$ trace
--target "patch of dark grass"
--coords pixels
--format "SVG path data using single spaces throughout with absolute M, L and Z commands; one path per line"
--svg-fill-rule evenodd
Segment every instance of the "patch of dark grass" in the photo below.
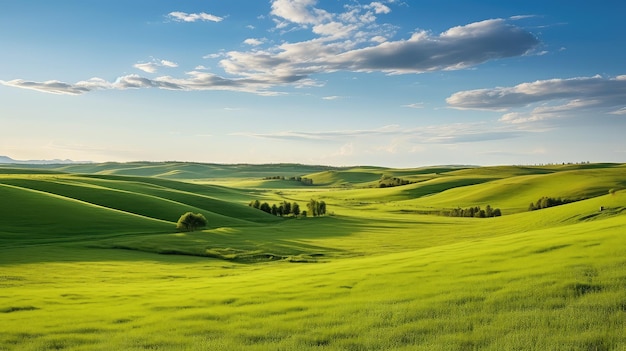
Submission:
M 588 351 L 605 351 L 614 350 L 615 346 L 609 341 L 603 338 L 596 338 L 596 339 L 584 342 L 583 345 L 582 349 Z
M 235 298 L 228 298 L 221 301 L 221 303 L 225 305 L 229 305 L 234 303 L 239 299 Z
M 244 345 L 252 345 L 267 344 L 281 341 L 280 340 L 280 337 L 276 335 L 255 333 L 254 334 L 250 333 L 250 334 L 241 335 L 240 338 Z
M 195 306 L 187 305 L 183 305 L 181 306 L 160 306 L 152 307 L 151 309 L 154 311 L 172 311 L 179 310 L 192 309 L 197 307 Z
M 128 323 L 132 321 L 132 319 L 126 318 L 119 318 L 121 319 L 117 319 L 113 321 L 113 324 L 123 324 Z
M 586 283 L 582 283 L 579 282 L 568 285 L 567 288 L 569 291 L 573 292 L 574 296 L 579 297 L 586 295 L 586 294 L 599 292 L 602 290 L 602 286 L 596 284 Z
M 538 254 L 544 253 L 560 249 L 571 246 L 570 244 L 564 244 L 560 245 L 556 245 L 540 249 L 533 252 L 533 253 Z
M 10 313 L 22 311 L 28 311 L 39 310 L 39 308 L 38 307 L 30 306 L 9 306 L 11 307 L 0 308 L 0 313 Z

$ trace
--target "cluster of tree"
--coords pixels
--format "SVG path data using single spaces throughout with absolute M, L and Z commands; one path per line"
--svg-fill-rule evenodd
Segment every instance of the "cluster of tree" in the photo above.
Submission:
M 409 180 L 403 179 L 397 177 L 383 176 L 379 181 L 379 187 L 382 188 L 400 186 L 410 184 L 414 183 L 410 181 Z
M 297 217 L 301 215 L 305 218 L 309 214 L 313 216 L 322 216 L 326 214 L 327 207 L 325 202 L 312 199 L 307 204 L 307 210 L 301 211 L 299 204 L 295 202 L 291 203 L 287 201 L 284 201 L 280 203 L 271 205 L 266 202 L 261 203 L 259 200 L 254 200 L 249 203 L 249 206 L 263 211 L 276 216 L 288 216 L 292 215 Z
M 528 208 L 529 211 L 537 210 L 550 207 L 557 206 L 573 202 L 576 200 L 571 200 L 559 198 L 555 198 L 547 197 L 543 196 L 545 197 L 542 197 L 534 203 L 530 203 L 529 207 Z
M 207 220 L 203 215 L 199 213 L 195 214 L 191 212 L 187 212 L 180 217 L 176 225 L 177 229 L 185 231 L 194 231 L 198 228 L 207 226 Z
M 284 180 L 300 182 L 306 185 L 313 185 L 313 180 L 309 178 L 298 176 L 294 176 L 287 178 L 284 176 L 269 176 L 262 179 L 267 180 Z
M 489 204 L 483 209 L 479 206 L 466 208 L 464 209 L 459 207 L 452 210 L 443 214 L 453 217 L 475 217 L 479 218 L 498 217 L 502 215 L 500 208 L 492 208 Z
M 327 207 L 325 202 L 323 201 L 319 201 L 312 199 L 307 203 L 307 207 L 310 213 L 314 216 L 322 216 L 326 214 L 326 211 Z
M 287 201 L 284 201 L 278 204 L 273 204 L 271 205 L 266 202 L 261 203 L 259 200 L 254 200 L 249 203 L 249 206 L 263 211 L 270 214 L 277 216 L 288 216 L 293 214 L 295 216 L 300 216 L 301 212 L 299 204 L 295 202 L 291 203 Z

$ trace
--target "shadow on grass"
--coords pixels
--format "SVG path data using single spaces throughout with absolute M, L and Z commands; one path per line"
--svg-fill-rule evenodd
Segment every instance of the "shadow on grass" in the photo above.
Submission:
M 321 262 L 334 258 L 354 256 L 355 253 L 323 245 L 323 239 L 347 236 L 360 231 L 364 228 L 388 228 L 399 224 L 387 221 L 370 219 L 364 220 L 329 216 L 325 217 L 286 220 L 280 223 L 268 225 L 261 224 L 243 227 L 225 227 L 185 233 L 135 233 L 124 235 L 87 236 L 73 237 L 71 241 L 66 238 L 49 238 L 45 241 L 29 240 L 3 241 L 0 247 L 0 265 L 52 262 L 142 261 L 152 261 L 175 262 L 213 258 L 238 263 L 255 263 L 281 260 L 300 263 Z

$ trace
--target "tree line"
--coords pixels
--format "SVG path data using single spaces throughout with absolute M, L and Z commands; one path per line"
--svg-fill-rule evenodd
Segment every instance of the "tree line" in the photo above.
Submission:
M 458 207 L 442 214 L 453 217 L 472 217 L 481 218 L 498 217 L 502 215 L 501 209 L 497 208 L 492 208 L 489 204 L 483 209 L 479 206 L 464 208 Z
M 283 180 L 299 182 L 305 185 L 313 185 L 313 180 L 309 178 L 298 176 L 294 176 L 287 178 L 284 176 L 267 176 L 269 177 L 264 177 L 263 180 Z
M 270 204 L 266 202 L 261 203 L 259 200 L 254 200 L 249 203 L 249 206 L 253 208 L 258 209 L 272 215 L 283 217 L 292 215 L 296 217 L 300 216 L 307 217 L 308 215 L 317 216 L 322 216 L 326 214 L 326 209 L 327 207 L 325 202 L 312 199 L 306 205 L 308 210 L 301 210 L 300 205 L 296 202 L 283 201 L 277 204 Z
M 531 211 L 537 210 L 550 207 L 557 206 L 569 203 L 576 201 L 574 200 L 565 199 L 559 198 L 544 197 L 546 196 L 542 197 L 534 203 L 531 202 L 529 205 L 528 210 Z

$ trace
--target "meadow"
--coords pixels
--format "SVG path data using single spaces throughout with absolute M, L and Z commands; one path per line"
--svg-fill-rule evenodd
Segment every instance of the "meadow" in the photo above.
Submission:
M 626 164 L 475 167 L 435 167 L 404 169 L 373 167 L 330 167 L 287 164 L 263 165 L 232 165 L 141 162 L 73 165 L 0 165 L 0 350 L 530 350 L 626 350 L 626 189 Z M 326 217 L 277 217 L 247 206 L 252 199 L 269 202 L 290 201 L 304 206 L 311 199 L 321 199 L 329 205 Z M 447 217 L 440 214 L 452 208 L 489 205 L 502 209 L 503 216 L 490 218 Z M 196 232 L 176 232 L 178 216 L 188 211 L 205 215 L 209 226 Z M 564 205 L 528 212 L 528 205 L 544 196 L 576 200 Z M 380 179 L 395 177 L 411 182 L 405 185 L 379 188 Z M 288 180 L 296 176 L 308 177 L 313 185 Z

